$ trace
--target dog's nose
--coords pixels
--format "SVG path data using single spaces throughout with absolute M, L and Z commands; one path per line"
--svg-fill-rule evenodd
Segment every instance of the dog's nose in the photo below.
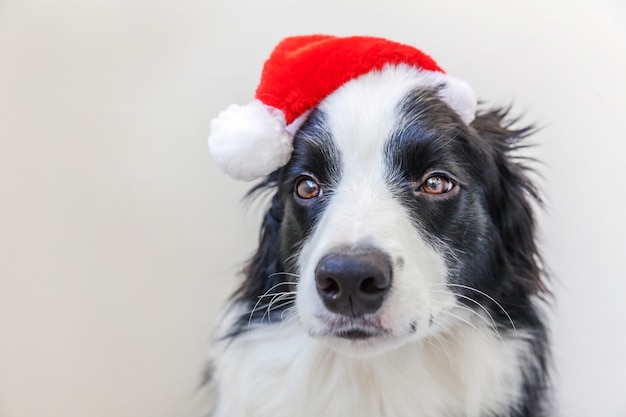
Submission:
M 315 275 L 317 290 L 326 307 L 331 311 L 345 316 L 360 316 L 377 311 L 382 304 L 384 299 L 390 288 L 392 279 L 392 269 L 389 257 L 379 250 L 369 248 L 365 250 L 329 253 L 321 258 L 315 270 Z

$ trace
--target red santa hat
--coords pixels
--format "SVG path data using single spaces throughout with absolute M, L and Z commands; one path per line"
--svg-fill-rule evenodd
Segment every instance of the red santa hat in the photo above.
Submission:
M 212 121 L 209 142 L 210 152 L 222 170 L 237 179 L 248 180 L 257 179 L 285 165 L 291 156 L 293 136 L 311 110 L 318 106 L 320 102 L 347 82 L 373 71 L 380 71 L 389 66 L 408 66 L 414 69 L 417 85 L 434 88 L 438 96 L 454 110 L 467 125 L 474 119 L 477 101 L 473 92 L 467 83 L 446 74 L 433 59 L 416 48 L 380 38 L 356 36 L 343 38 L 323 35 L 288 37 L 279 43 L 265 63 L 254 100 L 246 105 L 231 105 Z

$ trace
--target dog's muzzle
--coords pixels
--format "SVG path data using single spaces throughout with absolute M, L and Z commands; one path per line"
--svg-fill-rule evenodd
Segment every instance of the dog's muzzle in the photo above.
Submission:
M 374 248 L 368 248 L 347 249 L 337 250 L 327 254 L 320 259 L 315 270 L 315 280 L 318 293 L 327 309 L 332 312 L 345 316 L 357 317 L 376 312 L 381 306 L 392 285 L 392 266 L 389 257 L 383 252 Z

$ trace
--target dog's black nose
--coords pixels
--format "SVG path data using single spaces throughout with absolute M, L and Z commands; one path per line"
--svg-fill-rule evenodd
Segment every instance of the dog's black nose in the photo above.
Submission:
M 392 267 L 388 256 L 379 250 L 367 248 L 359 251 L 343 251 L 330 253 L 321 258 L 315 270 L 315 275 L 317 290 L 325 305 L 330 311 L 347 316 L 361 316 L 378 310 L 390 288 L 392 279 Z

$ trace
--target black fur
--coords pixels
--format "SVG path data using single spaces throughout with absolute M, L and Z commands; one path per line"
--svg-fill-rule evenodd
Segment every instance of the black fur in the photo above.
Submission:
M 424 235 L 445 243 L 447 263 L 452 274 L 448 279 L 461 302 L 471 309 L 478 309 L 477 304 L 464 297 L 470 297 L 483 305 L 494 318 L 500 332 L 523 332 L 533 338 L 532 364 L 524 372 L 524 398 L 512 407 L 510 417 L 546 416 L 549 366 L 548 336 L 541 313 L 531 299 L 548 297 L 536 241 L 532 201 L 540 202 L 537 190 L 528 178 L 524 159 L 514 157 L 512 153 L 522 147 L 523 139 L 534 131 L 531 127 L 514 129 L 505 109 L 482 112 L 468 127 L 430 90 L 419 90 L 409 94 L 399 107 L 400 127 L 388 140 L 386 155 L 389 165 L 398 168 L 389 172 L 388 183 L 411 214 L 414 222 Z M 332 195 L 333 182 L 338 180 L 341 156 L 335 148 L 322 112 L 314 111 L 295 137 L 293 155 L 289 163 L 269 176 L 252 190 L 251 195 L 267 189 L 275 192 L 262 224 L 259 248 L 245 268 L 243 283 L 233 296 L 235 301 L 246 304 L 250 311 L 261 297 L 284 291 L 296 281 L 295 257 Z M 438 200 L 416 198 L 410 185 L 424 176 L 427 170 L 447 173 L 460 184 L 460 192 Z M 328 191 L 316 205 L 295 204 L 293 193 L 295 183 L 303 171 L 314 175 Z M 228 336 L 233 337 L 248 330 L 249 323 L 259 324 L 264 320 L 279 321 L 285 307 L 272 309 L 268 316 L 266 309 L 261 308 L 242 316 Z M 468 290 L 467 285 L 480 291 Z

